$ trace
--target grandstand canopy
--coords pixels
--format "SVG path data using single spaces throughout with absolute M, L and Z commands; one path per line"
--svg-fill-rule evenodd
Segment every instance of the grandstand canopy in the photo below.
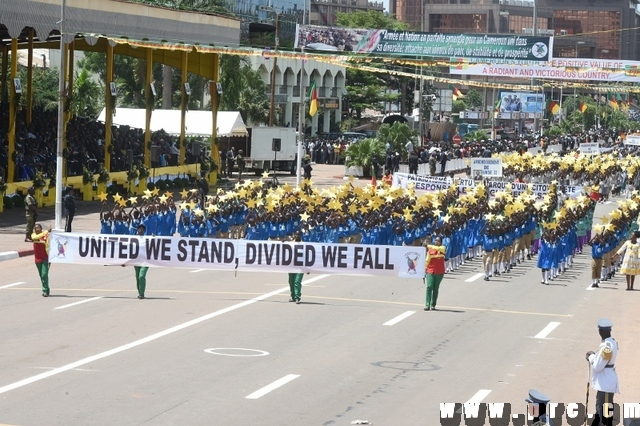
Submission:
M 96 37 L 108 37 L 171 44 L 237 46 L 240 38 L 240 21 L 234 18 L 154 7 L 143 4 L 112 0 L 66 0 L 65 15 L 65 34 L 72 36 Z M 26 39 L 28 29 L 33 28 L 36 33 L 36 41 L 50 40 L 52 36 L 59 37 L 59 23 L 61 12 L 61 0 L 1 0 L 0 15 L 0 38 L 5 44 L 12 38 Z
M 248 136 L 247 128 L 239 112 L 235 111 L 217 111 L 218 137 Z M 152 132 L 162 130 L 171 135 L 179 135 L 181 123 L 181 110 L 167 110 L 157 109 L 152 112 L 150 128 Z M 210 137 L 212 126 L 212 111 L 187 111 L 185 119 L 185 136 L 197 136 Z M 139 109 L 117 108 L 116 113 L 113 117 L 113 125 L 144 129 L 145 125 L 146 109 Z M 105 122 L 105 110 L 104 108 L 97 119 L 101 122 Z

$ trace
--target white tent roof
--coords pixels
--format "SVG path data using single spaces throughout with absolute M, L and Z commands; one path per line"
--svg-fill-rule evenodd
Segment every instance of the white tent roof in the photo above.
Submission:
M 179 110 L 169 110 L 157 109 L 152 111 L 150 127 L 153 132 L 163 130 L 169 134 L 174 135 L 180 135 L 181 116 Z M 239 112 L 235 111 L 217 111 L 218 136 L 244 136 L 248 135 L 246 126 Z M 185 119 L 185 135 L 190 136 L 211 136 L 212 126 L 212 111 L 187 111 Z M 116 108 L 116 113 L 113 117 L 113 124 L 117 126 L 123 125 L 135 128 L 145 128 L 145 121 L 146 113 L 145 109 Z M 105 122 L 105 110 L 104 107 L 98 118 L 100 122 Z

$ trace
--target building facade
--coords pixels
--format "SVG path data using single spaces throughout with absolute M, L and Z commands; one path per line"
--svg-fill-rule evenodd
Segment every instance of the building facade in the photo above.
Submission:
M 304 102 L 311 83 L 315 81 L 319 104 L 318 113 L 306 122 L 306 130 L 310 129 L 310 134 L 314 135 L 318 132 L 327 132 L 339 129 L 341 123 L 342 99 L 346 81 L 345 68 L 312 60 L 306 61 L 279 58 L 275 66 L 275 92 L 276 126 L 298 127 L 300 102 Z M 259 56 L 251 57 L 252 68 L 259 71 L 263 81 L 268 85 L 267 94 L 270 95 L 271 74 L 274 69 L 274 60 Z M 300 94 L 300 79 L 302 75 L 304 79 L 304 93 Z M 308 112 L 308 104 L 305 108 L 305 116 Z
M 382 13 L 384 12 L 384 7 L 382 2 L 372 2 L 368 0 L 311 0 L 310 11 L 310 23 L 316 25 L 331 26 L 335 25 L 338 12 L 347 13 L 352 13 L 358 11 L 363 11 L 365 12 L 373 10 Z
M 638 50 L 640 45 L 638 31 L 632 30 L 640 25 L 640 15 L 633 1 L 627 0 L 536 0 L 537 8 L 537 34 L 554 36 L 554 46 L 553 57 L 572 57 L 606 59 L 639 60 L 640 56 Z M 512 34 L 533 35 L 534 2 L 525 0 L 394 0 L 396 18 L 410 24 L 412 28 L 428 32 L 459 33 Z

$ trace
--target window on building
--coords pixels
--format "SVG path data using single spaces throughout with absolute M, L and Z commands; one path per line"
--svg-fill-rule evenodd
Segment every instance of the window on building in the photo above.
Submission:
M 455 33 L 487 33 L 487 15 L 483 14 L 431 14 L 429 17 L 429 28 L 432 32 Z
M 587 10 L 554 10 L 553 27 L 555 34 L 570 35 L 585 34 L 591 46 L 594 57 L 600 59 L 619 59 L 621 19 L 621 12 L 617 11 Z M 560 49 L 560 45 L 554 42 L 554 57 L 556 48 Z

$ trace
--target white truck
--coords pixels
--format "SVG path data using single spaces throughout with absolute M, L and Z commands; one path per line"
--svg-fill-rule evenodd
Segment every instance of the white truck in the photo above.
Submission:
M 285 171 L 295 174 L 296 166 L 297 142 L 297 133 L 295 128 L 283 127 L 254 127 L 249 129 L 249 138 L 244 152 L 246 164 L 245 165 L 247 171 L 253 170 L 256 175 L 260 175 L 265 171 Z

